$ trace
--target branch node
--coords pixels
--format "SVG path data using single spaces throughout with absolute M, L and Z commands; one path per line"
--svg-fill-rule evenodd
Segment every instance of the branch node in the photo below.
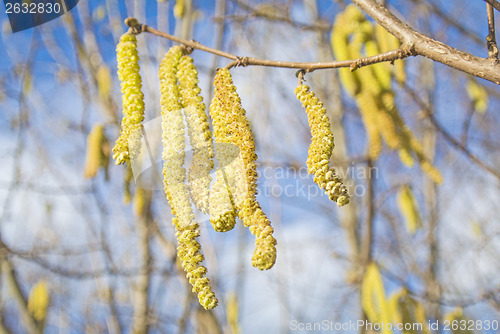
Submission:
M 307 70 L 305 69 L 301 69 L 296 72 L 296 76 L 298 79 L 298 84 L 301 85 L 302 85 L 305 80 L 305 78 L 304 77 L 307 72 Z
M 249 61 L 248 57 L 244 56 L 246 57 L 237 57 L 237 62 L 236 66 L 240 66 L 244 67 L 248 66 Z
M 132 17 L 129 17 L 124 20 L 124 21 L 126 25 L 130 27 L 129 32 L 130 33 L 137 35 L 146 30 L 146 25 L 140 24 L 137 19 Z
M 411 56 L 415 56 L 417 55 L 414 42 L 408 42 L 400 47 L 398 50 L 398 57 L 401 59 L 407 58 Z

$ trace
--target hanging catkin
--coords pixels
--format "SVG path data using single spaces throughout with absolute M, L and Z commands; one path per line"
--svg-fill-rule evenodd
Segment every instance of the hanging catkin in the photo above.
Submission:
M 107 168 L 109 160 L 109 145 L 105 134 L 103 125 L 99 124 L 95 124 L 88 135 L 87 140 L 86 156 L 85 160 L 84 171 L 84 178 L 92 178 L 96 176 L 98 172 L 99 168 L 103 167 L 107 176 Z
M 142 80 L 139 71 L 140 70 L 136 36 L 132 34 L 127 33 L 122 35 L 116 49 L 117 53 L 118 71 L 118 77 L 121 82 L 123 112 L 123 116 L 120 135 L 113 149 L 113 158 L 116 164 L 121 164 L 135 158 L 140 153 L 141 123 L 144 118 L 144 96 L 141 90 L 142 84 Z
M 238 156 L 231 161 L 225 161 L 224 166 L 229 165 L 232 175 L 228 175 L 229 187 L 239 216 L 245 224 L 256 237 L 256 245 L 252 260 L 252 265 L 262 270 L 271 268 L 274 264 L 276 259 L 276 241 L 272 235 L 273 229 L 269 220 L 262 210 L 256 198 L 257 190 L 257 172 L 255 146 L 249 123 L 230 73 L 227 69 L 223 68 L 218 70 L 214 80 L 215 89 L 210 111 L 213 121 L 215 141 L 220 144 L 230 144 L 227 152 L 221 152 L 221 155 L 229 155 L 234 154 L 236 146 L 239 150 Z M 222 156 L 222 160 L 228 160 L 228 156 Z
M 191 197 L 195 205 L 204 213 L 209 213 L 209 188 L 212 180 L 210 173 L 213 168 L 213 151 L 212 136 L 210 131 L 207 117 L 205 111 L 206 107 L 200 94 L 201 90 L 198 85 L 198 73 L 191 57 L 187 55 L 183 55 L 180 59 L 178 66 L 177 76 L 179 83 L 180 99 L 186 121 L 191 146 L 193 151 L 192 162 L 188 175 Z
M 161 100 L 163 155 L 164 162 L 163 171 L 165 192 L 174 216 L 173 221 L 177 231 L 178 246 L 177 250 L 179 259 L 188 279 L 193 288 L 193 292 L 197 293 L 200 304 L 206 309 L 212 309 L 217 306 L 218 302 L 209 284 L 209 279 L 205 277 L 207 270 L 201 263 L 204 259 L 201 253 L 201 247 L 196 238 L 200 235 L 199 226 L 195 221 L 190 201 L 188 187 L 185 183 L 186 173 L 183 167 L 185 156 L 185 132 L 179 88 L 177 82 L 177 74 L 179 61 L 183 53 L 183 48 L 179 46 L 173 46 L 161 62 L 159 74 L 161 87 Z
M 314 180 L 320 188 L 324 190 L 328 197 L 340 207 L 349 203 L 349 198 L 346 187 L 342 183 L 334 168 L 330 168 L 329 163 L 334 147 L 334 138 L 330 128 L 330 123 L 324 106 L 306 84 L 300 84 L 295 90 L 296 95 L 306 110 L 311 131 L 312 139 L 309 149 L 307 161 L 308 172 L 314 176 Z
M 381 274 L 376 264 L 373 262 L 368 264 L 364 275 L 361 287 L 361 305 L 368 319 L 372 323 L 383 323 L 387 324 L 391 322 L 390 309 L 390 305 L 387 299 L 386 299 L 384 286 Z M 389 334 L 392 332 L 386 328 L 380 332 L 385 334 Z
M 401 162 L 408 167 L 412 166 L 416 157 L 423 172 L 427 174 L 435 183 L 442 183 L 442 177 L 439 171 L 425 154 L 420 143 L 406 124 L 396 107 L 395 96 L 392 86 L 392 78 L 403 83 L 405 79 L 405 61 L 397 60 L 394 67 L 387 63 L 379 63 L 363 67 L 352 72 L 347 68 L 339 69 L 340 80 L 344 88 L 355 100 L 361 115 L 367 134 L 368 141 L 367 152 L 369 158 L 376 161 L 382 152 L 382 139 L 391 150 L 398 151 Z M 331 40 L 333 51 L 337 60 L 359 59 L 365 57 L 377 55 L 383 52 L 400 48 L 400 42 L 380 27 L 367 20 L 362 11 L 356 5 L 348 5 L 343 12 L 338 14 L 333 25 Z
M 422 227 L 421 219 L 418 208 L 418 204 L 409 186 L 405 185 L 400 188 L 397 195 L 397 204 L 400 212 L 404 219 L 407 229 L 409 233 L 414 234 L 418 229 Z

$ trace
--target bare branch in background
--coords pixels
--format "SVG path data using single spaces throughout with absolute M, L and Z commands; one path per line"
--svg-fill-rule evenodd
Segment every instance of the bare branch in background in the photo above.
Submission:
M 500 2 L 496 0 L 484 0 L 486 3 L 493 7 L 497 10 L 500 11 Z
M 487 43 L 488 52 L 489 58 L 496 59 L 498 58 L 498 52 L 499 52 L 496 40 L 495 31 L 495 23 L 494 12 L 493 7 L 489 4 L 487 4 L 488 29 L 489 32 L 486 39 Z

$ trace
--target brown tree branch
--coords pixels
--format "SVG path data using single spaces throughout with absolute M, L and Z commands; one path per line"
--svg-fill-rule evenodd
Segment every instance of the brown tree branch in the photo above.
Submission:
M 466 52 L 461 51 L 443 43 L 428 37 L 420 33 L 411 27 L 405 24 L 386 8 L 375 0 L 353 0 L 363 11 L 374 19 L 379 24 L 392 34 L 412 51 L 414 55 L 420 55 L 446 65 L 450 67 L 495 83 L 500 85 L 500 65 L 496 59 L 491 59 L 478 57 Z

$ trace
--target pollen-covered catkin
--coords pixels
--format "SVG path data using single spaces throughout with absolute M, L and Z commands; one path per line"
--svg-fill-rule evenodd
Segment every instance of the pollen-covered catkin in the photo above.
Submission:
M 190 142 L 193 151 L 192 164 L 189 170 L 188 175 L 191 196 L 195 205 L 204 213 L 209 213 L 209 188 L 212 180 L 210 173 L 213 168 L 213 152 L 212 135 L 209 129 L 208 119 L 205 111 L 206 107 L 200 94 L 201 90 L 198 85 L 198 73 L 191 57 L 187 55 L 183 55 L 179 60 L 177 76 L 179 83 L 180 97 L 187 125 Z
M 229 186 L 238 215 L 244 223 L 256 237 L 256 246 L 252 260 L 252 265 L 262 270 L 269 269 L 274 265 L 276 258 L 276 241 L 272 235 L 273 231 L 271 224 L 256 199 L 257 187 L 256 183 L 257 178 L 255 145 L 250 126 L 229 70 L 223 68 L 218 70 L 214 80 L 215 89 L 210 111 L 213 121 L 215 142 L 221 144 L 228 144 L 227 152 L 221 152 L 223 167 L 227 165 L 232 173 L 229 177 Z M 232 146 L 239 149 L 238 157 L 230 160 L 222 155 L 231 155 L 237 150 L 228 148 Z
M 391 323 L 390 310 L 390 306 L 385 296 L 385 290 L 381 274 L 376 264 L 372 262 L 366 267 L 366 271 L 363 278 L 361 289 L 361 301 L 363 310 L 367 316 L 368 320 L 373 323 Z M 387 329 L 383 329 L 380 333 L 388 334 L 392 332 Z
M 325 109 L 323 105 L 307 85 L 301 84 L 294 90 L 297 97 L 301 102 L 306 111 L 310 128 L 311 129 L 312 141 L 310 146 L 307 160 L 308 172 L 314 176 L 314 180 L 333 202 L 337 202 L 338 207 L 349 203 L 349 197 L 347 189 L 334 169 L 329 167 L 329 162 L 334 146 L 334 138 L 330 128 L 330 123 Z
M 185 133 L 177 74 L 179 62 L 184 50 L 181 46 L 173 46 L 163 59 L 161 63 L 159 72 L 161 93 L 162 135 L 164 164 L 163 169 L 165 192 L 173 214 L 173 223 L 177 231 L 176 235 L 178 240 L 178 256 L 188 279 L 193 288 L 193 292 L 197 293 L 200 304 L 206 309 L 211 309 L 217 306 L 217 300 L 209 284 L 209 280 L 205 276 L 207 269 L 200 263 L 205 259 L 201 253 L 201 247 L 196 239 L 199 235 L 199 226 L 194 220 L 194 215 L 190 201 L 188 188 L 185 183 L 186 173 L 183 167 L 185 156 Z
M 92 178 L 96 176 L 98 171 L 101 166 L 106 170 L 109 157 L 106 153 L 104 148 L 106 147 L 109 155 L 109 148 L 108 144 L 107 139 L 104 132 L 104 127 L 100 124 L 98 124 L 93 127 L 88 135 L 87 140 L 86 156 L 85 160 L 84 171 L 84 178 Z
M 121 164 L 136 157 L 140 152 L 142 122 L 144 118 L 144 96 L 141 90 L 142 86 L 142 80 L 139 71 L 139 57 L 137 49 L 137 41 L 135 35 L 127 33 L 121 36 L 120 41 L 117 46 L 118 77 L 121 82 L 123 112 L 123 116 L 120 135 L 113 149 L 113 158 L 116 164 Z
M 388 302 L 390 305 L 393 323 L 400 323 L 404 325 L 408 328 L 413 327 L 418 328 L 414 325 L 419 325 L 422 330 L 418 332 L 424 334 L 428 334 L 430 333 L 429 329 L 425 327 L 426 318 L 424 305 L 410 296 L 406 288 L 402 288 L 393 294 L 390 298 Z M 403 333 L 408 334 L 417 333 L 417 330 L 411 331 L 403 331 Z
M 240 170 L 244 172 L 244 168 L 240 153 L 239 147 L 226 140 L 226 127 L 223 114 L 219 112 L 223 107 L 222 100 L 214 98 L 210 106 L 210 110 L 213 120 L 213 124 L 215 143 L 215 156 L 219 166 L 216 170 L 216 178 L 210 192 L 209 203 L 210 217 L 210 221 L 214 229 L 219 232 L 226 232 L 234 228 L 237 214 L 232 193 L 239 199 L 242 196 L 246 196 L 247 190 L 247 185 L 246 178 L 242 177 L 236 178 L 236 169 Z M 238 199 L 238 204 L 242 201 Z M 242 175 L 241 171 L 238 175 Z
M 442 177 L 439 171 L 425 155 L 421 145 L 404 121 L 396 106 L 392 84 L 392 78 L 404 83 L 405 77 L 405 62 L 397 60 L 393 69 L 388 63 L 381 63 L 367 66 L 350 73 L 345 69 L 340 69 L 340 80 L 345 89 L 354 97 L 361 114 L 368 138 L 368 156 L 375 161 L 382 151 L 382 138 L 389 148 L 398 151 L 401 162 L 405 165 L 411 167 L 414 163 L 414 156 L 416 156 L 422 170 L 436 183 L 442 183 Z M 355 5 L 348 5 L 345 10 L 337 15 L 333 26 L 331 39 L 333 50 L 337 60 L 357 59 L 362 57 L 371 56 L 400 47 L 400 42 L 380 26 L 374 26 Z M 354 78 L 356 78 L 359 85 L 354 86 Z
M 405 221 L 407 229 L 410 234 L 414 234 L 422 225 L 418 208 L 417 202 L 409 186 L 405 185 L 399 189 L 397 197 L 397 202 L 399 210 Z
M 443 180 L 442 174 L 440 172 L 431 162 L 425 153 L 422 145 L 408 128 L 406 128 L 404 133 L 408 138 L 410 145 L 418 160 L 422 171 L 426 173 L 433 182 L 437 184 L 442 184 Z
M 37 321 L 44 322 L 46 318 L 48 312 L 50 301 L 50 296 L 49 291 L 46 280 L 41 280 L 33 286 L 29 294 L 27 305 L 28 309 L 30 313 Z
M 380 49 L 380 52 L 386 52 L 391 50 L 395 50 L 399 48 L 401 44 L 400 41 L 387 31 L 381 26 L 377 24 L 375 27 L 375 32 L 377 43 Z M 395 60 L 393 67 L 394 67 L 392 71 L 395 79 L 401 83 L 406 80 L 405 67 L 405 60 Z

